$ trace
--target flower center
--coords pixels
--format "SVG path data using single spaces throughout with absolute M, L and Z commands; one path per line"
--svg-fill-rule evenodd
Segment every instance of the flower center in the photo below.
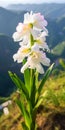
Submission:
M 39 57 L 39 53 L 37 52 L 33 52 L 33 58 L 38 59 Z
M 25 33 L 30 31 L 32 27 L 31 26 L 30 24 L 26 24 L 28 25 L 23 25 L 23 32 Z
M 24 48 L 22 51 L 22 53 L 29 53 L 30 52 L 30 48 Z
M 42 41 L 39 39 L 38 39 L 35 41 L 39 44 L 42 44 Z

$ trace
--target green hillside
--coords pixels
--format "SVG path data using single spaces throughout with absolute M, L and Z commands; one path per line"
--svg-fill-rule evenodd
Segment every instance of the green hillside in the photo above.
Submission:
M 54 126 L 54 130 L 59 129 L 57 130 L 62 130 L 58 128 L 63 128 L 63 130 L 65 130 L 65 124 L 64 126 L 65 120 L 65 115 L 64 117 L 65 113 L 64 115 L 65 111 L 65 72 L 61 72 L 60 74 L 55 77 L 51 76 L 46 83 L 43 89 L 42 94 L 44 98 L 43 97 L 43 102 L 38 111 L 37 118 L 38 125 L 40 125 L 42 122 L 43 121 L 42 129 L 43 127 L 44 129 L 45 130 L 53 130 L 53 128 Z M 16 97 L 19 98 L 19 95 L 16 91 L 16 95 L 14 92 L 10 97 L 11 101 L 12 99 L 12 104 L 8 106 L 9 112 L 10 112 L 9 115 L 5 116 L 2 112 L 1 114 L 0 121 L 0 130 L 22 130 L 21 123 L 23 120 L 23 118 L 22 117 L 19 109 L 15 102 Z M 50 129 L 47 127 L 51 126 Z M 46 127 L 43 126 L 46 124 Z M 58 123 L 58 119 L 59 117 L 59 121 Z M 55 122 L 54 119 L 54 117 L 55 118 Z M 62 123 L 61 121 L 62 118 Z M 56 116 L 56 119 L 55 117 Z M 52 126 L 53 124 L 53 127 Z
M 65 41 L 60 43 L 51 50 L 52 54 L 63 57 L 65 58 Z

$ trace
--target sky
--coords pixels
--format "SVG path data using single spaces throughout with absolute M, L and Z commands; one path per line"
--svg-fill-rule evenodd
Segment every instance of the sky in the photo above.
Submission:
M 65 3 L 65 0 L 0 0 L 0 6 L 3 6 L 4 7 L 10 4 L 15 4 L 22 3 L 20 4 L 32 3 L 30 4 L 35 3 L 39 3 L 37 4 L 42 3 Z

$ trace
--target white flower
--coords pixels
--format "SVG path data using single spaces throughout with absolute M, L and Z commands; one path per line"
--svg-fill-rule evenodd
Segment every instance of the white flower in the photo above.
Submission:
M 31 11 L 31 13 L 26 13 L 24 16 L 24 22 L 23 23 L 19 23 L 16 28 L 16 32 L 13 34 L 13 38 L 15 42 L 16 41 L 22 42 L 23 40 L 23 44 L 25 42 L 24 37 L 26 37 L 27 42 L 28 40 L 29 39 L 31 34 L 34 36 L 32 37 L 39 37 L 37 36 L 41 34 L 41 30 L 44 30 L 47 34 L 47 29 L 44 27 L 48 24 L 47 23 L 43 16 L 39 13 L 34 13 L 34 15 Z
M 50 60 L 46 57 L 45 53 L 42 52 L 44 51 L 33 51 L 31 55 L 28 57 L 27 61 L 23 67 L 21 68 L 21 72 L 24 73 L 25 69 L 29 68 L 34 69 L 35 69 L 41 74 L 45 73 L 44 72 L 43 66 L 41 65 L 49 66 L 50 64 Z
M 13 56 L 14 61 L 18 61 L 16 62 L 21 63 L 24 59 L 24 58 L 28 57 L 28 56 L 30 53 L 30 48 L 26 46 L 22 46 L 24 47 L 20 47 L 17 53 L 13 55 Z
M 24 19 L 23 23 L 19 23 L 17 27 L 16 26 L 16 31 L 13 35 L 14 41 L 19 41 L 20 48 L 19 49 L 17 53 L 13 55 L 13 57 L 14 61 L 18 61 L 16 62 L 21 63 L 26 57 L 26 62 L 22 68 L 21 67 L 21 72 L 25 72 L 23 71 L 28 68 L 35 69 L 40 73 L 42 73 L 40 74 L 44 73 L 43 65 L 48 66 L 50 65 L 50 60 L 48 59 L 43 51 L 46 49 L 47 50 L 49 50 L 49 48 L 46 42 L 46 36 L 48 36 L 48 30 L 46 29 L 47 23 L 48 22 L 44 19 L 44 15 L 43 17 L 40 13 L 35 13 L 29 12 L 31 13 L 27 13 L 24 15 Z
M 35 45 L 36 43 L 39 47 L 40 48 L 44 50 L 45 50 L 45 49 L 49 51 L 49 48 L 46 42 L 46 40 L 45 36 L 49 35 L 45 32 L 42 32 L 40 36 L 35 39 Z
M 28 47 L 30 44 L 30 36 L 28 37 L 27 35 L 22 38 L 22 41 L 19 42 L 19 45 L 22 47 L 27 45 Z
M 27 35 L 27 37 L 30 33 L 31 32 L 31 28 L 32 28 L 30 24 L 27 24 L 19 23 L 17 27 L 16 26 L 16 31 L 13 35 L 14 42 L 15 41 L 20 41 L 24 38 L 23 37 Z
M 26 13 L 24 16 L 24 24 L 30 24 L 28 23 L 32 24 L 32 26 L 37 28 L 42 29 L 46 26 L 47 26 L 47 22 L 44 18 L 44 16 L 39 13 L 34 13 L 31 11 L 30 13 Z

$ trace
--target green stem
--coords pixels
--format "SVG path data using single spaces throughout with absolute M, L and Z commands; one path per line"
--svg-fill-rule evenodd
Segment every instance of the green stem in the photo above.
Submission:
M 32 112 L 32 120 L 30 128 L 30 130 L 36 130 L 36 111 L 34 112 Z
M 36 130 L 35 126 L 36 128 L 36 111 L 34 111 L 35 104 L 35 100 L 36 90 L 35 77 L 36 75 L 33 74 L 35 73 L 34 70 L 31 69 L 30 72 L 30 95 L 29 100 L 30 98 L 29 107 L 29 113 L 31 117 L 31 121 L 30 130 Z

